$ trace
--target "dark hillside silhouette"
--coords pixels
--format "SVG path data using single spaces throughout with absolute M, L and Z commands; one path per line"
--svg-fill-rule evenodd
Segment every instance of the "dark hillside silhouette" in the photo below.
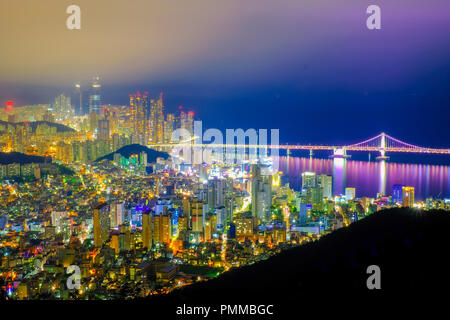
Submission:
M 450 212 L 435 210 L 422 212 L 414 209 L 400 208 L 383 210 L 349 226 L 336 231 L 315 242 L 285 251 L 269 259 L 253 265 L 229 271 L 215 279 L 201 282 L 176 290 L 167 296 L 155 297 L 149 300 L 177 305 L 182 304 L 212 304 L 235 303 L 239 304 L 262 303 L 280 304 L 287 311 L 301 310 L 312 306 L 341 305 L 350 308 L 355 303 L 392 303 L 406 299 L 423 299 L 441 295 L 438 289 L 447 290 L 450 283 L 448 258 L 450 246 L 448 230 L 450 226 Z M 369 276 L 366 272 L 367 267 L 374 264 L 381 268 L 381 290 L 367 290 L 366 281 Z

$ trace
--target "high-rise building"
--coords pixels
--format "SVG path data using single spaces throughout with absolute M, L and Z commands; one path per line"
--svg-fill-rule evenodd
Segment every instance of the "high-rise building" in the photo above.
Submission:
M 306 194 L 305 201 L 306 203 L 311 205 L 313 211 L 321 211 L 323 208 L 323 197 L 322 188 L 318 187 L 313 187 L 311 188 L 307 188 L 306 190 Z
M 186 218 L 187 222 L 186 228 L 189 229 L 191 228 L 191 203 L 190 199 L 186 198 L 183 198 L 182 202 L 183 214 Z
M 110 124 L 109 120 L 105 119 L 102 119 L 98 120 L 98 139 L 104 141 L 110 140 Z
M 152 214 L 150 210 L 145 210 L 147 211 L 143 212 L 142 219 L 142 237 L 143 247 L 146 248 L 151 248 L 153 239 Z
M 110 206 L 110 214 L 111 228 L 117 228 L 124 222 L 125 210 L 125 204 L 122 202 L 112 202 Z
M 302 175 L 302 189 L 305 190 L 308 188 L 313 188 L 317 186 L 316 179 L 316 174 L 313 172 L 304 172 L 300 175 Z
M 101 89 L 100 78 L 98 77 L 94 77 L 92 81 L 91 88 L 89 95 L 89 113 L 94 113 L 99 115 L 102 113 L 101 104 Z
M 95 206 L 94 209 L 93 230 L 94 232 L 94 244 L 96 247 L 100 247 L 107 241 L 109 237 L 110 223 L 109 215 L 110 211 L 110 206 L 106 203 L 102 203 Z
M 171 143 L 172 141 L 172 136 L 175 126 L 175 118 L 174 114 L 167 114 L 166 116 L 166 120 L 164 123 L 164 143 Z
M 149 144 L 150 138 L 150 134 L 149 111 L 149 101 L 148 92 L 141 93 L 137 92 L 136 94 L 130 95 L 130 120 L 132 124 L 133 135 L 134 143 L 145 145 Z
M 164 112 L 163 97 L 161 92 L 158 100 L 151 100 L 150 119 L 150 143 L 155 144 L 164 142 Z
M 345 188 L 345 196 L 347 201 L 350 200 L 354 200 L 356 195 L 356 191 L 355 188 L 350 187 L 346 187 L 348 188 Z
M 201 233 L 203 232 L 204 222 L 204 209 L 203 202 L 199 200 L 195 197 L 191 203 L 191 219 L 192 231 L 194 232 Z
M 120 251 L 119 240 L 119 235 L 116 230 L 115 232 L 117 233 L 113 233 L 111 237 L 110 246 L 115 252 L 117 255 Z
M 323 199 L 324 198 L 331 199 L 333 198 L 332 191 L 332 176 L 323 174 L 317 176 L 317 183 L 318 187 L 322 188 Z
M 121 224 L 119 228 L 119 250 L 122 251 L 126 251 L 131 250 L 131 233 L 129 225 L 125 224 Z
M 402 204 L 403 194 L 403 185 L 395 184 L 392 188 L 392 200 L 395 204 L 396 203 Z
M 171 199 L 167 198 L 160 198 L 157 201 L 156 205 L 155 203 L 155 214 L 158 215 L 164 213 L 165 208 L 170 209 L 174 208 L 173 207 L 173 204 Z
M 171 242 L 172 232 L 172 215 L 170 210 L 165 206 L 163 214 L 155 214 L 153 218 L 153 238 L 155 242 L 162 244 L 168 244 Z
M 306 225 L 308 220 L 308 216 L 312 209 L 312 205 L 305 203 L 307 202 L 302 202 L 300 203 L 299 218 L 299 224 L 302 225 Z
M 406 186 L 402 188 L 402 202 L 404 207 L 412 207 L 414 204 L 414 197 L 415 191 L 414 187 Z
M 63 121 L 72 118 L 74 115 L 74 111 L 71 104 L 71 100 L 70 96 L 65 96 L 64 94 L 60 94 L 60 95 L 56 97 L 52 105 L 53 113 L 57 121 Z
M 194 112 L 192 111 L 190 111 L 187 113 L 180 109 L 179 127 L 188 131 L 191 136 L 193 135 L 193 130 L 194 116 Z
M 257 218 L 261 221 L 269 221 L 271 216 L 272 194 L 272 176 L 267 174 L 263 174 L 262 170 L 265 165 L 259 164 L 254 164 L 251 168 L 251 176 L 252 216 Z
M 75 115 L 79 116 L 84 115 L 83 104 L 83 92 L 80 84 L 76 84 L 75 87 L 75 93 L 73 101 L 77 101 L 77 103 L 75 103 L 76 107 L 74 107 Z

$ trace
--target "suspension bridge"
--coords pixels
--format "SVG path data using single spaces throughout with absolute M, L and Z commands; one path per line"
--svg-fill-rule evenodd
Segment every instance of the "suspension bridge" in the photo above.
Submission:
M 180 147 L 185 146 L 211 148 L 226 148 L 233 147 L 237 148 L 272 149 L 280 149 L 289 151 L 296 150 L 309 150 L 312 155 L 312 151 L 325 150 L 333 151 L 333 156 L 338 157 L 347 157 L 346 152 L 349 151 L 372 152 L 380 152 L 380 158 L 387 158 L 385 153 L 404 153 L 439 154 L 441 155 L 450 154 L 450 149 L 446 149 L 423 147 L 407 143 L 390 136 L 383 132 L 372 138 L 354 144 L 348 145 L 293 145 L 288 144 L 284 145 L 278 144 L 257 144 L 211 144 L 195 143 L 195 139 L 192 139 L 188 142 L 165 144 L 150 145 L 149 147 Z

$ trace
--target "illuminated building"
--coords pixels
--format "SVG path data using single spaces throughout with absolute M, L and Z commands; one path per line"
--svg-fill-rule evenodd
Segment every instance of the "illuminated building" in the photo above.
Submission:
M 240 238 L 241 237 L 249 237 L 253 236 L 254 224 L 254 219 L 251 217 L 245 217 L 241 218 L 237 218 L 233 221 L 236 227 L 236 237 Z
M 147 160 L 147 153 L 144 151 L 142 151 L 139 155 L 139 159 L 140 165 L 145 167 L 145 165 L 146 167 L 148 163 Z
M 332 191 L 332 176 L 331 176 L 323 174 L 317 176 L 317 184 L 322 190 L 323 198 L 331 199 L 333 198 Z
M 152 220 L 152 215 L 150 210 L 146 210 L 148 211 L 143 212 L 142 219 L 142 235 L 143 247 L 149 249 L 147 248 L 151 248 L 153 239 Z
M 395 203 L 402 204 L 403 198 L 403 185 L 399 185 L 397 184 L 392 186 L 392 201 Z
M 164 143 L 168 143 L 172 142 L 172 136 L 175 126 L 175 118 L 174 114 L 167 114 L 166 116 L 166 120 L 164 123 Z
M 164 209 L 164 213 L 157 215 L 153 216 L 153 225 L 154 229 L 153 232 L 153 237 L 154 241 L 163 244 L 169 244 L 171 240 L 172 234 L 172 216 L 170 212 L 166 206 Z
M 209 217 L 208 216 L 205 220 L 204 229 L 204 241 L 209 241 L 212 239 L 213 229 L 213 225 L 212 227 L 213 222 L 211 218 Z
M 263 165 L 256 164 L 251 166 L 251 178 L 252 212 L 252 216 L 257 218 L 261 221 L 269 221 L 271 216 L 272 194 L 272 175 L 262 174 L 262 169 Z
M 180 128 L 183 129 L 187 130 L 192 137 L 193 133 L 193 129 L 194 117 L 194 112 L 190 111 L 187 113 L 181 110 L 181 106 L 180 109 Z
M 99 77 L 94 77 L 91 86 L 91 90 L 89 94 L 89 113 L 94 113 L 98 115 L 102 114 L 101 103 L 101 85 L 99 82 Z
M 350 200 L 354 200 L 356 195 L 356 193 L 355 188 L 348 187 L 346 188 L 345 189 L 345 196 L 347 201 Z
M 122 251 L 126 251 L 131 250 L 131 234 L 129 225 L 123 224 L 119 226 L 119 250 Z
M 309 188 L 313 188 L 316 187 L 316 174 L 313 172 L 303 172 L 302 175 L 302 189 L 305 190 Z
M 217 207 L 214 209 L 216 217 L 216 227 L 221 229 L 222 228 L 226 225 L 227 220 L 226 213 L 226 208 L 223 206 L 219 206 L 221 207 Z
M 124 203 L 122 202 L 112 202 L 110 206 L 110 210 L 111 228 L 117 228 L 122 224 L 124 220 L 125 210 Z
M 204 203 L 196 198 L 194 198 L 191 203 L 191 211 L 192 231 L 195 232 L 202 233 L 203 231 L 204 217 Z
M 79 116 L 84 115 L 83 105 L 83 101 L 82 97 L 83 93 L 80 84 L 76 84 L 75 87 L 75 92 L 77 96 L 78 99 L 79 97 L 79 102 L 77 107 L 75 110 L 75 115 Z
M 183 198 L 182 202 L 183 214 L 186 218 L 187 222 L 186 226 L 188 230 L 189 229 L 191 228 L 191 203 L 190 199 L 186 198 Z
M 102 203 L 95 206 L 94 211 L 93 224 L 94 240 L 94 244 L 96 247 L 100 247 L 108 240 L 109 236 L 110 225 L 109 212 L 109 205 L 105 203 Z
M 130 120 L 132 124 L 133 135 L 134 143 L 145 145 L 149 144 L 150 136 L 149 109 L 149 101 L 148 92 L 143 93 L 137 92 L 136 94 L 130 95 Z
M 286 242 L 287 236 L 286 232 L 286 228 L 282 227 L 277 227 L 273 229 L 273 242 L 277 244 L 278 244 Z
M 53 112 L 57 121 L 63 121 L 69 119 L 71 119 L 74 115 L 74 111 L 71 104 L 71 98 L 68 96 L 63 95 L 65 94 L 60 94 L 60 95 L 56 97 L 52 105 Z
M 162 93 L 160 93 L 159 99 L 155 101 L 156 100 L 151 100 L 150 119 L 150 141 L 148 142 L 155 144 L 164 142 L 164 116 L 163 109 L 164 109 Z
M 404 207 L 412 207 L 414 203 L 414 197 L 415 191 L 414 187 L 406 186 L 402 188 L 402 203 Z
M 98 129 L 98 125 L 99 115 L 94 112 L 91 112 L 89 115 L 89 130 L 93 132 L 97 130 Z
M 52 211 L 51 216 L 51 225 L 56 228 L 55 229 L 56 233 L 60 233 L 62 230 L 63 224 L 63 220 L 68 217 L 68 215 L 66 211 Z
M 110 247 L 114 249 L 114 250 L 117 255 L 120 251 L 119 244 L 119 235 L 115 233 L 111 235 Z
M 98 122 L 98 139 L 101 140 L 105 141 L 110 139 L 110 124 L 109 120 L 105 119 L 99 119 Z
M 304 202 L 301 202 L 300 204 L 299 217 L 299 224 L 302 225 L 306 225 L 308 220 L 308 217 L 312 209 L 312 205 L 308 204 Z
M 187 227 L 188 220 L 186 216 L 181 216 L 179 217 L 178 218 L 178 233 L 184 232 L 187 231 L 188 228 Z
M 158 199 L 156 204 L 155 205 L 155 214 L 158 215 L 164 213 L 164 211 L 167 207 L 167 209 L 171 209 L 173 208 L 173 204 L 171 200 L 167 198 L 161 198 L 159 199 Z
M 306 189 L 306 193 L 305 200 L 306 203 L 312 205 L 312 210 L 315 211 L 321 211 L 323 207 L 323 192 L 322 188 L 318 187 L 312 187 Z
M 272 179 L 272 186 L 274 190 L 278 190 L 278 189 L 281 185 L 281 174 L 278 172 L 277 172 L 273 174 Z

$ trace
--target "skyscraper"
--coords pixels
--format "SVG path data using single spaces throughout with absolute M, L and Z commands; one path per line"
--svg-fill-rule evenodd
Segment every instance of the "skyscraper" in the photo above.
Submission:
M 108 240 L 109 236 L 110 224 L 109 212 L 110 206 L 106 203 L 100 203 L 94 207 L 93 232 L 94 230 L 94 244 L 96 247 L 100 247 Z
M 403 185 L 401 185 L 395 184 L 397 185 L 393 185 L 392 190 L 392 200 L 395 204 L 396 203 L 402 204 L 403 194 Z
M 110 140 L 110 124 L 109 120 L 105 119 L 99 119 L 98 122 L 98 139 L 104 141 Z
M 164 212 L 161 214 L 156 214 L 153 218 L 153 237 L 154 241 L 163 244 L 169 244 L 171 240 L 172 234 L 172 216 L 170 212 L 167 207 L 164 207 Z
M 252 216 L 257 218 L 262 222 L 270 220 L 271 213 L 272 197 L 272 175 L 263 174 L 262 171 L 263 165 L 259 164 L 254 164 L 251 168 L 251 176 Z
M 150 135 L 149 110 L 149 101 L 148 92 L 143 93 L 137 92 L 136 94 L 130 95 L 130 112 L 131 114 L 130 119 L 132 124 L 133 136 L 133 143 L 137 143 L 139 144 L 146 145 L 149 143 Z
M 345 188 L 345 194 L 347 202 L 349 200 L 354 200 L 356 195 L 356 191 L 355 188 L 350 187 L 346 187 L 348 188 Z
M 316 174 L 313 172 L 303 172 L 302 175 L 302 189 L 304 190 L 308 188 L 312 188 L 316 187 Z
M 124 219 L 125 211 L 124 202 L 115 202 L 110 205 L 110 210 L 111 228 L 117 228 L 123 223 Z
M 332 176 L 322 174 L 317 176 L 317 183 L 318 187 L 322 188 L 323 198 L 332 199 L 333 195 L 332 194 Z
M 150 210 L 145 210 L 147 211 L 143 212 L 142 219 L 142 235 L 143 247 L 146 248 L 151 248 L 153 241 L 153 236 L 152 231 L 153 233 L 152 226 L 152 215 Z
M 164 112 L 163 97 L 161 92 L 158 100 L 151 100 L 150 119 L 150 141 L 148 142 L 155 144 L 164 142 Z
M 414 197 L 415 191 L 414 187 L 406 186 L 402 188 L 402 202 L 404 207 L 412 207 L 414 203 Z
M 164 143 L 170 143 L 172 139 L 172 135 L 175 127 L 175 118 L 174 114 L 167 114 L 166 116 L 166 120 L 164 123 Z
M 72 118 L 74 115 L 74 111 L 71 104 L 71 100 L 70 96 L 65 96 L 64 94 L 60 94 L 60 95 L 56 97 L 52 105 L 53 113 L 57 121 L 63 121 Z
M 195 198 L 194 198 L 190 206 L 192 226 L 192 231 L 194 232 L 201 233 L 203 232 L 204 222 L 204 217 L 203 202 Z
M 190 133 L 191 137 L 193 133 L 194 113 L 195 112 L 190 111 L 187 113 L 186 113 L 180 108 L 180 115 L 179 122 L 180 120 L 179 127 L 186 130 Z
M 91 88 L 89 95 L 89 111 L 90 113 L 101 114 L 102 110 L 101 109 L 101 84 L 99 83 L 100 79 L 99 77 L 94 77 L 92 81 Z
M 73 101 L 78 101 L 75 108 L 75 114 L 78 116 L 84 115 L 83 104 L 83 93 L 80 84 L 76 84 L 75 87 L 75 95 Z

